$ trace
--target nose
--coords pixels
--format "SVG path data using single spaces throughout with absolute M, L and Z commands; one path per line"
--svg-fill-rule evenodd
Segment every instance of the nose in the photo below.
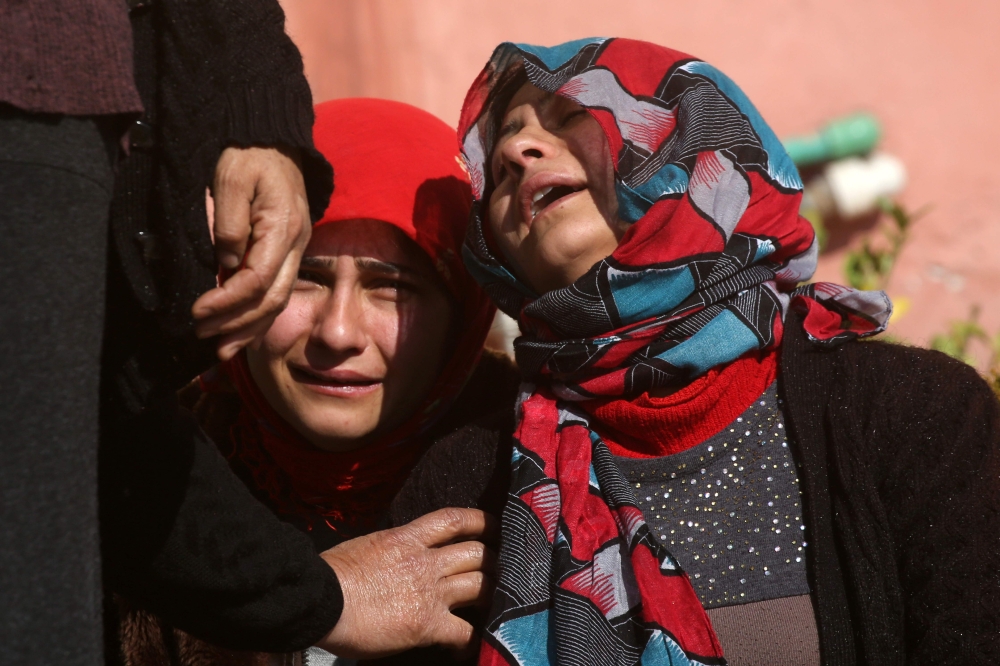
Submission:
M 318 343 L 341 356 L 359 355 L 366 347 L 367 339 L 364 329 L 363 309 L 360 296 L 355 289 L 351 289 L 349 284 L 337 284 L 328 297 L 324 308 L 320 309 L 314 325 L 312 338 L 314 343 Z
M 519 179 L 527 168 L 535 161 L 555 156 L 559 150 L 556 144 L 556 137 L 539 125 L 526 125 L 504 142 L 500 151 L 502 165 L 515 179 Z

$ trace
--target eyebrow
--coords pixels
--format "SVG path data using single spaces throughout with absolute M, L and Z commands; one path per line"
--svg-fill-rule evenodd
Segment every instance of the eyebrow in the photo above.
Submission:
M 358 269 L 389 275 L 401 274 L 416 277 L 420 276 L 418 271 L 410 267 L 394 263 L 377 260 L 372 258 L 360 257 L 355 257 L 355 264 Z
M 395 275 L 399 274 L 415 276 L 419 275 L 418 271 L 406 266 L 365 257 L 354 257 L 355 264 L 358 269 L 388 275 Z M 306 256 L 301 259 L 301 265 L 305 267 L 329 269 L 333 269 L 334 261 L 333 257 L 315 256 Z

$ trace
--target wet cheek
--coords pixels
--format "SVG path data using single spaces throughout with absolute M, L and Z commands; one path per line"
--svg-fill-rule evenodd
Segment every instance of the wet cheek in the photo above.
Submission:
M 401 309 L 396 337 L 391 356 L 386 355 L 388 363 L 400 377 L 405 376 L 419 381 L 435 371 L 448 324 L 448 309 L 428 302 L 422 302 L 411 307 Z
M 288 306 L 275 320 L 272 325 L 264 336 L 262 346 L 267 353 L 280 355 L 291 349 L 300 338 L 308 337 L 312 322 L 312 305 L 306 299 L 298 298 L 293 294 Z
M 383 362 L 388 366 L 392 366 L 400 345 L 401 325 L 405 325 L 405 314 L 400 307 L 394 308 L 372 308 L 364 315 L 364 325 L 369 338 L 382 357 Z

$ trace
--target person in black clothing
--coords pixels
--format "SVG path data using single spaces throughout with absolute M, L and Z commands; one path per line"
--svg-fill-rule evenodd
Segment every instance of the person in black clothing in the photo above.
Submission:
M 823 283 L 799 286 L 815 269 L 815 232 L 797 214 L 802 183 L 777 139 L 733 82 L 705 62 L 655 45 L 621 39 L 593 39 L 550 48 L 502 44 L 468 96 L 460 133 L 477 197 L 466 245 L 467 263 L 500 307 L 518 318 L 523 335 L 514 344 L 524 382 L 517 406 L 439 441 L 423 458 L 392 505 L 396 524 L 443 506 L 476 507 L 502 515 L 496 595 L 482 626 L 481 664 L 558 663 L 646 663 L 815 664 L 998 663 L 1000 655 L 1000 403 L 974 370 L 940 353 L 857 339 L 883 330 L 890 311 L 887 297 Z
M 326 639 L 331 646 L 380 649 L 358 630 L 366 609 L 354 607 L 344 614 L 339 577 L 297 530 L 280 522 L 248 493 L 191 418 L 175 406 L 174 391 L 220 356 L 229 357 L 265 329 L 287 299 L 313 219 L 323 212 L 332 187 L 330 167 L 311 146 L 312 106 L 298 51 L 284 33 L 282 9 L 272 0 L 230 0 L 222 2 L 75 0 L 64 3 L 7 3 L 0 12 L 0 169 L 2 288 L 0 422 L 6 435 L 0 461 L 0 590 L 0 662 L 94 664 L 102 662 L 101 581 L 205 637 L 248 648 L 292 651 Z M 437 583 L 431 544 L 458 533 L 481 533 L 479 512 L 449 512 L 400 532 L 350 546 L 373 570 L 356 582 L 377 598 L 387 584 L 376 573 L 400 556 L 429 562 L 418 591 Z M 206 187 L 212 187 L 216 205 L 213 244 L 206 218 Z M 228 274 L 217 288 L 217 258 Z M 430 631 L 413 642 L 436 638 Z
M 184 115 L 176 100 L 159 105 L 150 97 L 142 100 L 133 80 L 133 40 L 124 2 L 67 2 L 54 7 L 30 2 L 4 8 L 0 40 L 4 70 L 0 84 L 0 185 L 3 203 L 3 380 L 0 420 L 6 433 L 0 475 L 0 525 L 6 538 L 0 554 L 0 582 L 5 599 L 0 630 L 0 659 L 10 663 L 99 663 L 101 646 L 97 479 L 99 381 L 102 369 L 122 390 L 117 397 L 136 398 L 162 379 L 108 353 L 112 363 L 100 364 L 102 335 L 111 336 L 111 344 L 145 345 L 147 358 L 155 354 L 165 336 L 175 340 L 167 358 L 193 346 L 191 304 L 214 284 L 214 254 L 201 206 L 190 204 L 217 175 L 219 196 L 230 199 L 220 207 L 219 249 L 238 249 L 249 233 L 251 207 L 259 243 L 246 268 L 261 280 L 251 287 L 240 274 L 200 304 L 207 334 L 228 333 L 227 346 L 244 340 L 278 310 L 289 280 L 274 280 L 284 262 L 296 263 L 309 231 L 305 189 L 297 161 L 305 159 L 313 197 L 319 202 L 329 194 L 329 166 L 299 156 L 310 147 L 292 127 L 290 140 L 239 129 L 239 100 L 202 117 L 201 137 L 171 126 L 168 118 Z M 216 80 L 200 87 L 218 94 L 188 100 L 189 107 L 224 99 L 227 71 L 234 86 L 249 81 L 246 72 L 216 60 Z M 148 118 L 164 108 L 165 126 L 136 125 L 129 160 L 117 166 L 122 130 L 146 106 Z M 147 82 L 157 79 L 144 60 L 153 53 L 153 41 L 139 34 L 138 53 Z M 278 24 L 263 41 L 298 58 Z M 109 206 L 115 206 L 121 252 L 109 249 Z M 162 62 L 162 82 L 185 88 L 177 69 Z M 300 74 L 297 86 L 305 103 L 299 123 L 309 127 L 308 90 Z M 111 423 L 120 417 L 119 406 L 139 411 L 140 403 L 119 401 L 108 411 Z M 159 299 L 141 277 L 163 277 Z M 179 167 L 186 182 L 181 188 L 164 170 Z M 199 248 L 198 260 L 178 248 L 187 242 Z M 125 283 L 121 270 L 128 261 L 133 283 Z M 191 160 L 190 144 L 200 144 L 201 156 Z M 295 74 L 296 59 L 277 65 Z M 152 221 L 161 237 L 148 232 Z M 211 358 L 210 344 L 200 354 Z M 107 396 L 118 391 L 105 385 Z

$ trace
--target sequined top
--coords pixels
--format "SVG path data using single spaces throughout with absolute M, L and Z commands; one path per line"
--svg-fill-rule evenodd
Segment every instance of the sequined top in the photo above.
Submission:
M 688 573 L 699 597 L 706 609 L 809 594 L 805 557 L 806 539 L 798 470 L 787 436 L 774 383 L 732 424 L 700 445 L 674 455 L 658 458 L 634 458 L 616 457 L 616 461 L 632 484 L 649 526 Z

